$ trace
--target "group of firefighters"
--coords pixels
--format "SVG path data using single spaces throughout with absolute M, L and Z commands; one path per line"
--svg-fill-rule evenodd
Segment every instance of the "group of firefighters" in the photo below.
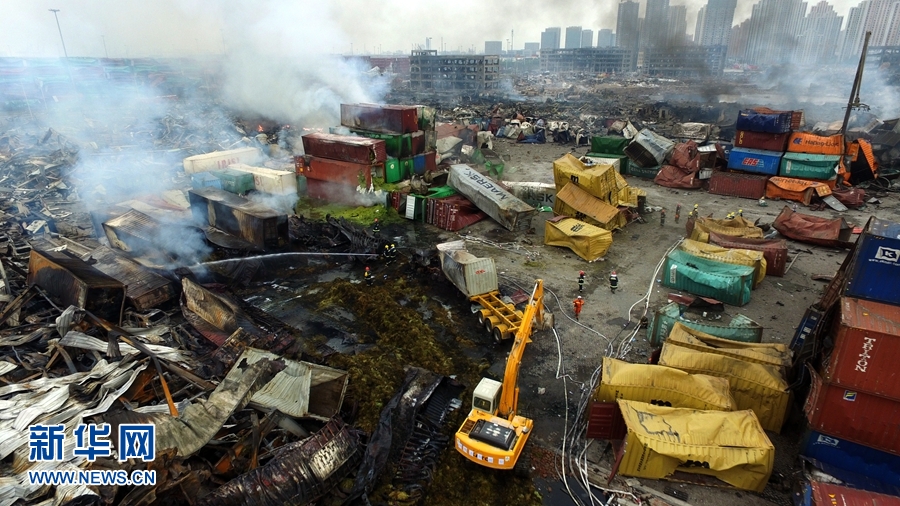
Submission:
M 575 319 L 579 321 L 580 314 L 584 305 L 585 301 L 582 295 L 578 295 L 573 302 Z M 612 270 L 609 279 L 609 286 L 612 293 L 614 293 L 618 287 L 618 277 L 616 271 Z M 583 292 L 586 274 L 583 270 L 579 272 L 578 281 L 578 291 Z

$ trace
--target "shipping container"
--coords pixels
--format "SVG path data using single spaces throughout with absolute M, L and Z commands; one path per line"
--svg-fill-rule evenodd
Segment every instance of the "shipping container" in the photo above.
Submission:
M 125 295 L 129 304 L 139 311 L 148 311 L 175 297 L 175 290 L 170 280 L 147 269 L 133 260 L 117 253 L 112 248 L 101 246 L 91 251 L 91 258 L 97 262 L 92 265 L 99 271 L 122 283 L 125 287 Z
M 449 280 L 467 297 L 471 297 L 497 291 L 499 286 L 497 272 L 493 258 L 478 258 L 465 250 L 465 241 L 459 240 L 436 245 L 439 252 L 442 270 Z
M 578 219 L 588 224 L 597 226 L 610 231 L 623 228 L 626 224 L 625 215 L 615 206 L 609 204 L 600 199 L 593 196 L 580 187 L 573 183 L 569 183 L 557 193 L 553 209 L 555 214 Z
M 362 205 L 370 201 L 370 198 L 361 198 L 361 194 L 359 188 L 339 183 L 314 179 L 307 180 L 307 197 L 318 201 L 356 207 Z
M 442 198 L 431 198 L 427 199 L 427 213 L 426 222 L 439 228 L 450 231 L 458 231 L 487 217 L 487 215 L 481 211 L 465 197 L 456 195 Z
M 421 176 L 424 175 L 426 168 L 425 153 L 416 155 L 412 159 L 412 170 L 413 174 Z
M 28 286 L 34 285 L 46 292 L 48 296 L 60 306 L 65 307 L 73 306 L 85 309 L 107 320 L 121 324 L 124 307 L 126 287 L 119 281 L 103 273 L 79 258 L 69 255 L 64 252 L 44 251 L 32 249 L 29 257 L 27 281 Z
M 711 353 L 726 356 L 745 361 L 776 367 L 783 371 L 792 365 L 792 358 L 789 346 L 779 343 L 743 342 L 722 338 L 688 327 L 685 323 L 676 322 L 666 340 L 667 345 L 679 346 L 707 353 Z
M 199 253 L 198 249 L 204 244 L 204 236 L 200 228 L 184 226 L 180 224 L 168 223 L 164 224 L 150 216 L 133 209 L 131 209 L 121 215 L 111 218 L 100 225 L 110 245 L 114 248 L 131 253 L 134 256 L 149 256 L 154 261 L 169 262 L 169 260 L 160 258 L 160 254 L 175 258 Z
M 618 446 L 614 467 L 620 475 L 651 479 L 665 479 L 677 473 L 698 474 L 717 479 L 716 483 L 751 491 L 762 492 L 768 481 L 774 466 L 775 449 L 753 411 L 716 411 L 666 407 L 633 401 L 620 400 L 618 403 L 628 430 L 623 444 Z
M 310 161 L 309 166 L 303 174 L 309 180 L 316 180 L 341 184 L 345 186 L 356 187 L 367 189 L 372 187 L 372 178 L 373 166 L 335 160 L 313 157 Z
M 731 305 L 742 306 L 749 303 L 753 279 L 753 267 L 727 264 L 698 257 L 679 250 L 674 250 L 666 256 L 662 274 L 663 285 L 668 287 L 686 291 L 693 294 L 713 298 Z
M 213 187 L 221 189 L 222 187 L 222 180 L 209 172 L 199 172 L 191 175 L 191 187 L 194 188 Z
M 791 133 L 772 133 L 745 131 L 740 130 L 736 132 L 733 143 L 734 147 L 745 149 L 750 149 L 780 152 L 784 152 L 790 137 Z
M 627 138 L 619 136 L 593 136 L 590 140 L 591 152 L 598 153 L 607 153 L 621 156 L 625 154 L 625 149 L 628 145 L 630 141 Z
M 813 430 L 808 430 L 802 439 L 800 449 L 801 458 L 811 463 L 817 468 L 849 485 L 863 489 L 891 495 L 900 495 L 900 456 L 885 452 L 838 437 Z
M 844 295 L 896 305 L 900 305 L 900 290 L 895 282 L 886 281 L 900 279 L 900 224 L 873 217 L 867 223 L 857 242 L 848 270 L 847 284 L 844 290 Z
M 856 389 L 900 401 L 900 369 L 895 369 L 900 362 L 900 307 L 876 302 L 842 296 L 839 313 L 834 330 L 834 347 L 822 375 L 826 381 L 845 387 Z
M 403 205 L 400 210 L 399 214 L 403 217 L 410 220 L 425 222 L 427 214 L 427 198 L 421 195 L 407 194 Z
M 593 152 L 593 151 L 586 154 L 585 156 L 589 158 L 596 159 L 607 160 L 601 163 L 613 164 L 616 169 L 619 173 L 624 175 L 629 174 L 630 160 L 626 155 L 622 154 L 599 152 Z M 611 161 L 613 160 L 618 160 L 617 164 Z
M 785 272 L 788 254 L 786 241 L 782 239 L 762 239 L 731 236 L 721 234 L 714 232 L 709 232 L 708 235 L 710 243 L 729 248 L 738 248 L 754 250 L 763 252 L 766 263 L 766 274 L 770 276 L 783 277 Z
M 395 134 L 375 132 L 361 129 L 352 129 L 351 132 L 364 137 L 381 140 L 385 141 L 385 149 L 387 156 L 396 158 L 412 156 L 413 151 L 411 134 Z
M 736 124 L 736 129 L 744 131 L 772 133 L 787 133 L 791 131 L 792 123 L 792 111 L 781 112 L 763 113 L 752 110 L 740 110 Z
M 753 173 L 773 175 L 777 175 L 779 171 L 782 153 L 780 152 L 733 148 L 729 154 L 727 169 L 739 170 Z
M 627 428 L 619 407 L 617 403 L 613 403 L 590 401 L 590 405 L 586 433 L 586 437 L 592 439 L 600 439 L 608 441 L 615 440 L 623 440 L 627 432 Z
M 536 210 L 501 187 L 491 179 L 482 175 L 467 165 L 457 164 L 451 166 L 448 180 L 448 184 L 470 200 L 480 209 L 510 231 L 526 231 L 531 228 L 531 222 Z
M 425 152 L 425 168 L 426 172 L 433 172 L 437 171 L 438 158 L 438 154 L 432 148 L 428 148 L 431 150 Z
M 418 130 L 418 115 L 416 106 L 379 105 L 357 103 L 359 104 L 341 104 L 341 125 L 351 128 L 358 128 L 377 132 L 401 134 L 414 132 Z
M 615 169 L 610 165 L 587 165 L 571 154 L 567 154 L 553 162 L 553 168 L 554 182 L 558 191 L 563 190 L 569 183 L 573 183 L 591 195 L 613 206 L 618 203 L 618 186 Z
M 688 239 L 686 239 L 680 243 L 679 248 L 693 255 L 715 261 L 731 264 L 751 266 L 754 270 L 754 288 L 762 282 L 766 274 L 766 262 L 762 253 L 758 251 L 743 249 L 727 248 L 712 244 L 704 243 Z
M 579 159 L 583 161 L 589 162 L 595 165 L 612 165 L 617 173 L 621 174 L 621 159 L 601 156 L 597 156 L 597 154 L 593 153 L 589 153 Z
M 229 165 L 237 163 L 253 164 L 259 162 L 262 158 L 262 151 L 257 148 L 249 147 L 224 151 L 220 151 L 187 157 L 183 161 L 183 167 L 186 174 L 191 174 L 226 168 Z
M 399 159 L 390 157 L 385 161 L 383 170 L 385 183 L 392 184 L 400 181 L 404 179 Z
M 549 246 L 566 247 L 588 262 L 593 262 L 603 257 L 611 246 L 613 241 L 611 232 L 576 219 L 561 216 L 556 218 L 545 221 L 544 244 Z
M 421 130 L 410 133 L 410 137 L 411 149 L 410 156 L 414 156 L 426 153 L 427 147 L 425 133 Z
M 356 136 L 319 133 L 313 133 L 302 136 L 303 147 L 306 155 L 368 165 L 384 162 L 387 158 L 385 141 L 371 138 Z
M 211 171 L 212 174 L 222 180 L 221 189 L 234 194 L 242 195 L 250 191 L 255 189 L 253 175 L 248 173 L 234 170 L 235 169 L 226 168 L 222 170 Z
M 838 134 L 830 136 L 822 136 L 807 132 L 795 132 L 790 135 L 786 151 L 798 153 L 804 153 L 828 155 L 843 155 L 845 147 L 843 134 Z
M 783 155 L 780 165 L 779 175 L 789 177 L 805 178 L 826 180 L 836 178 L 841 157 L 840 155 L 829 155 L 788 152 Z
M 639 132 L 625 148 L 624 152 L 634 164 L 644 168 L 650 168 L 659 166 L 665 163 L 675 146 L 675 142 L 665 138 L 648 129 L 644 129 Z
M 229 169 L 250 174 L 253 178 L 254 188 L 258 191 L 275 195 L 297 195 L 298 191 L 296 174 L 292 171 L 288 171 L 272 169 L 264 167 L 256 167 L 242 164 L 230 165 Z
M 289 241 L 287 216 L 265 206 L 221 190 L 212 188 L 191 189 L 188 194 L 192 213 L 196 221 L 202 224 L 207 224 L 241 239 L 261 249 L 285 246 Z
M 770 178 L 767 183 L 766 190 L 766 198 L 773 200 L 788 200 L 800 202 L 808 206 L 812 201 L 814 196 L 825 197 L 832 193 L 830 188 L 824 182 L 776 176 Z
M 681 306 L 675 302 L 671 302 L 650 314 L 647 330 L 648 340 L 652 346 L 659 347 L 667 338 L 677 322 L 695 331 L 700 331 L 713 336 L 734 341 L 758 343 L 762 341 L 763 327 L 745 315 L 736 314 L 728 324 L 716 321 L 709 321 L 698 318 L 693 320 L 685 316 Z
M 895 497 L 888 495 L 857 489 L 825 482 L 814 481 L 802 484 L 796 506 L 900 506 L 900 497 Z
M 897 421 L 900 420 L 900 402 L 856 389 L 828 383 L 815 371 L 808 367 L 812 378 L 809 392 L 804 408 L 809 425 L 814 430 L 835 436 L 898 455 L 900 455 L 900 426 Z
M 702 242 L 709 242 L 709 233 L 717 233 L 723 235 L 739 237 L 759 238 L 763 238 L 763 233 L 761 229 L 741 216 L 737 216 L 730 219 L 718 219 L 699 217 L 690 217 L 687 221 L 685 227 L 692 240 L 696 240 Z
M 549 183 L 527 182 L 503 182 L 514 195 L 528 204 L 537 207 L 548 206 L 552 207 L 555 204 L 556 190 L 555 184 Z
M 632 176 L 639 177 L 645 179 L 655 179 L 661 169 L 661 165 L 659 166 L 647 167 L 642 167 L 634 163 L 629 163 L 627 174 Z

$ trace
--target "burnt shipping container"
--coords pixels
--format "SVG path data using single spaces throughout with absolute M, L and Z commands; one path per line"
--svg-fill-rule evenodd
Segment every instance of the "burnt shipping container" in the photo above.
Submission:
M 900 426 L 897 421 L 900 420 L 900 402 L 856 389 L 829 383 L 810 368 L 812 378 L 809 392 L 804 408 L 810 428 L 814 430 L 833 435 L 900 456 Z
M 341 125 L 351 128 L 357 128 L 384 133 L 403 134 L 418 131 L 417 107 L 413 106 L 381 105 L 371 104 L 341 104 Z
M 310 180 L 316 180 L 337 183 L 343 186 L 350 186 L 354 188 L 358 186 L 367 189 L 372 187 L 372 172 L 378 168 L 371 165 L 367 165 L 343 161 L 312 157 L 309 162 L 309 167 L 306 168 L 303 175 L 308 179 L 308 185 Z
M 43 290 L 62 307 L 74 306 L 85 309 L 107 320 L 120 324 L 125 300 L 125 286 L 119 281 L 103 273 L 84 261 L 62 252 L 31 250 L 29 260 L 27 281 L 28 285 L 35 285 Z
M 536 212 L 535 208 L 522 201 L 501 187 L 491 179 L 479 173 L 470 166 L 463 164 L 455 164 L 450 167 L 450 173 L 448 179 L 448 184 L 470 200 L 480 209 L 510 231 L 527 231 L 531 226 L 532 219 Z
M 788 254 L 787 245 L 786 241 L 782 239 L 768 239 L 746 238 L 731 236 L 710 232 L 709 235 L 709 243 L 728 248 L 748 249 L 762 252 L 766 261 L 766 275 L 770 276 L 782 277 L 785 273 Z
M 313 199 L 325 202 L 354 206 L 360 205 L 359 194 L 356 189 L 358 187 L 328 181 L 309 179 L 307 182 L 307 195 Z
M 839 308 L 839 313 L 834 330 L 834 347 L 823 374 L 825 380 L 844 387 L 857 389 L 900 401 L 900 369 L 896 368 L 900 361 L 900 307 L 848 297 L 842 297 Z
M 737 130 L 767 133 L 790 133 L 793 119 L 793 112 L 791 111 L 763 113 L 752 110 L 741 110 L 737 118 L 736 127 Z
M 765 175 L 725 171 L 713 171 L 712 175 L 709 180 L 709 192 L 713 194 L 754 199 L 757 200 L 765 196 L 766 187 L 769 177 Z
M 320 133 L 313 133 L 302 136 L 303 147 L 306 155 L 367 165 L 385 162 L 387 158 L 385 141 L 366 137 Z
M 734 147 L 748 149 L 762 150 L 780 152 L 784 152 L 790 137 L 792 133 L 774 133 L 743 131 L 740 130 L 736 132 L 733 143 Z
M 848 269 L 847 282 L 843 293 L 847 296 L 877 301 L 894 305 L 900 305 L 900 291 L 895 280 L 900 280 L 900 224 L 872 217 L 870 218 L 858 240 Z
M 147 269 L 136 262 L 117 253 L 111 248 L 102 245 L 91 252 L 91 258 L 98 262 L 92 265 L 98 270 L 122 283 L 126 288 L 125 294 L 129 303 L 139 311 L 145 311 L 153 308 L 175 297 L 175 290 L 170 280 Z
M 450 196 L 443 198 L 436 198 L 428 199 L 427 204 L 427 213 L 426 222 L 439 228 L 450 231 L 458 231 L 487 217 L 485 213 L 481 211 L 470 201 L 464 197 L 458 196 Z
M 286 245 L 289 239 L 287 216 L 273 209 L 219 189 L 211 188 L 191 189 L 188 194 L 192 215 L 200 224 L 207 224 L 246 241 L 259 248 L 271 247 L 276 248 Z

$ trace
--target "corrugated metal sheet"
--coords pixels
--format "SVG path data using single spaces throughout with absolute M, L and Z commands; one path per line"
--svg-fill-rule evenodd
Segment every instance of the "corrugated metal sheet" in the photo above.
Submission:
M 498 281 L 494 258 L 482 258 L 476 257 L 465 250 L 465 241 L 453 241 L 436 245 L 440 255 L 442 270 L 449 280 L 467 297 L 498 291 Z
M 618 474 L 653 479 L 667 478 L 677 471 L 715 477 L 727 484 L 738 488 L 760 492 L 765 488 L 774 465 L 775 449 L 753 411 L 703 411 L 691 409 L 663 407 L 639 402 L 620 400 L 619 405 L 628 428 L 624 448 L 624 454 L 618 464 Z
M 212 170 L 223 169 L 229 165 L 237 163 L 243 163 L 250 164 L 257 163 L 262 157 L 262 152 L 259 148 L 247 147 L 224 151 L 220 151 L 187 157 L 183 161 L 183 166 L 184 170 L 187 174 L 191 174 L 201 172 L 206 172 Z
M 416 106 L 383 105 L 358 103 L 356 104 L 341 104 L 341 125 L 351 128 L 358 128 L 385 133 L 410 133 L 418 130 L 418 115 Z
M 829 506 L 833 505 L 848 506 L 900 506 L 900 497 L 893 496 L 855 489 L 830 483 L 813 481 L 808 484 L 811 501 L 800 506 Z
M 715 170 L 709 180 L 709 192 L 713 194 L 754 199 L 757 200 L 765 195 L 766 186 L 769 176 L 756 174 L 750 174 Z
M 733 148 L 729 154 L 727 169 L 740 170 L 753 173 L 776 175 L 779 171 L 782 153 L 769 151 Z
M 665 138 L 646 128 L 638 133 L 624 149 L 624 154 L 628 156 L 631 161 L 640 166 L 646 168 L 655 167 L 663 164 L 675 148 L 675 142 Z
M 848 270 L 849 274 L 844 294 L 855 297 L 896 305 L 900 305 L 900 290 L 895 283 L 884 281 L 900 279 L 900 224 L 872 217 L 867 224 L 859 238 Z
M 781 160 L 779 171 L 779 176 L 817 179 L 826 180 L 836 178 L 837 174 L 837 170 L 841 157 L 838 155 L 830 155 L 799 153 L 789 153 L 784 154 Z
M 619 440 L 623 439 L 627 432 L 627 428 L 621 414 L 618 404 L 614 402 L 604 402 L 590 401 L 587 429 L 586 433 L 586 437 L 592 439 L 615 440 Z
M 120 323 L 125 299 L 125 286 L 119 281 L 103 273 L 80 259 L 72 257 L 62 252 L 32 250 L 29 257 L 27 284 L 36 285 L 46 291 L 48 295 L 64 307 L 71 305 L 85 309 L 108 320 Z
M 553 162 L 554 181 L 557 191 L 561 191 L 566 185 L 573 183 L 591 195 L 611 205 L 616 205 L 618 201 L 618 186 L 616 180 L 614 167 L 610 165 L 587 165 L 569 153 Z
M 693 294 L 713 298 L 732 305 L 741 306 L 749 303 L 753 279 L 753 268 L 744 266 L 727 264 L 710 260 L 692 255 L 680 250 L 675 250 L 667 254 L 662 274 L 664 286 L 686 291 Z
M 451 166 L 448 184 L 470 200 L 480 209 L 510 231 L 527 231 L 531 226 L 531 222 L 536 210 L 501 187 L 488 177 L 482 175 L 467 165 L 457 164 Z
M 229 168 L 210 172 L 221 180 L 221 188 L 226 191 L 241 195 L 255 189 L 254 183 L 252 175 L 245 172 L 239 171 Z
M 385 141 L 357 136 L 341 135 L 321 133 L 312 133 L 302 136 L 303 147 L 305 154 L 317 157 L 332 159 L 361 164 L 381 163 L 386 161 L 387 157 Z
M 659 346 L 667 337 L 676 323 L 680 323 L 690 328 L 718 337 L 734 341 L 759 343 L 762 339 L 763 327 L 749 318 L 741 314 L 736 315 L 728 324 L 717 324 L 711 321 L 699 320 L 692 320 L 682 317 L 681 306 L 675 302 L 671 302 L 651 314 L 647 330 L 648 339 L 652 346 Z
M 786 241 L 782 239 L 765 239 L 747 238 L 723 235 L 713 232 L 708 233 L 710 243 L 716 244 L 724 247 L 749 249 L 763 252 L 765 258 L 767 263 L 767 269 L 766 274 L 779 277 L 783 276 L 786 268 L 786 262 L 788 254 L 787 250 Z
M 896 368 L 900 361 L 900 307 L 847 297 L 842 297 L 840 307 L 840 316 L 834 337 L 834 347 L 823 374 L 825 380 L 849 388 L 857 389 L 900 401 L 900 369 Z
M 666 343 L 676 346 L 680 346 L 707 353 L 711 353 L 726 356 L 745 361 L 776 367 L 785 370 L 792 365 L 792 356 L 788 346 L 778 343 L 742 342 L 717 337 L 689 327 L 681 322 L 676 322 L 673 326 Z
M 563 187 L 556 195 L 556 201 L 553 207 L 555 214 L 574 218 L 610 231 L 622 228 L 626 225 L 625 217 L 618 208 L 594 196 L 575 184 L 570 182 Z M 615 199 L 618 203 L 618 193 Z
M 602 364 L 602 375 L 600 384 L 592 396 L 592 400 L 599 402 L 613 403 L 620 399 L 643 402 L 661 406 L 707 410 L 731 411 L 736 409 L 735 401 L 730 392 L 728 381 L 723 378 L 698 374 L 691 374 L 675 368 L 657 365 L 629 363 L 609 357 L 604 357 Z
M 805 460 L 810 461 L 813 465 L 849 485 L 871 491 L 900 496 L 900 456 L 881 451 L 828 434 L 809 430 L 801 442 L 800 456 Z
M 735 135 L 733 145 L 739 148 L 781 152 L 784 151 L 790 137 L 790 133 L 771 133 L 746 131 L 738 130 Z
M 372 184 L 372 176 L 373 170 L 378 170 L 374 166 L 315 157 L 312 157 L 307 168 L 304 170 L 303 175 L 309 180 L 317 180 L 331 182 L 353 187 L 360 187 L 366 189 L 371 188 Z
M 175 297 L 175 291 L 171 281 L 144 268 L 138 263 L 117 254 L 111 249 L 105 246 L 100 246 L 91 253 L 91 257 L 98 262 L 92 265 L 98 270 L 122 283 L 126 288 L 125 294 L 129 302 L 141 312 L 155 307 Z
M 555 219 L 545 221 L 544 245 L 566 247 L 588 262 L 592 262 L 601 258 L 605 255 L 613 242 L 612 233 L 607 230 L 570 218 L 559 217 Z
M 233 194 L 214 188 L 201 188 L 188 191 L 192 214 L 198 222 L 213 226 L 225 232 L 241 238 L 261 248 L 282 246 L 288 243 L 288 233 L 287 216 L 261 204 L 253 202 Z
M 810 369 L 812 379 L 809 393 L 804 408 L 810 427 L 815 430 L 836 436 L 881 450 L 900 455 L 900 427 L 897 422 L 900 418 L 900 402 L 854 389 L 828 383 L 821 378 L 814 370 Z
M 779 433 L 784 422 L 790 401 L 790 390 L 778 367 L 751 362 L 727 356 L 704 352 L 665 343 L 658 364 L 678 368 L 692 373 L 712 375 L 728 379 L 732 394 L 737 404 L 737 409 L 750 409 L 754 411 L 765 429 Z

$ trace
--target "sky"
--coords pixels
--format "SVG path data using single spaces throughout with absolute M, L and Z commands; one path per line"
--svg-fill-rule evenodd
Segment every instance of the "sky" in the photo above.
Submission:
M 432 49 L 443 47 L 450 51 L 483 51 L 485 40 L 502 40 L 506 48 L 510 39 L 517 50 L 526 42 L 539 42 L 542 29 L 552 26 L 580 25 L 586 29 L 614 28 L 618 0 L 557 0 L 550 2 L 515 0 L 455 0 L 451 2 L 427 0 L 259 0 L 251 2 L 232 0 L 205 1 L 201 0 L 0 0 L 0 56 L 63 56 L 63 48 L 52 9 L 58 9 L 59 22 L 68 56 L 151 57 L 216 54 L 243 46 L 246 37 L 263 38 L 273 53 L 283 52 L 285 46 L 293 46 L 309 53 L 372 53 L 400 51 L 407 55 L 411 49 L 424 48 L 429 37 Z M 671 5 L 688 5 L 688 32 L 693 33 L 697 12 L 707 0 L 671 0 Z M 737 0 L 735 24 L 749 17 L 755 0 Z M 830 0 L 838 14 L 845 16 L 860 0 Z

